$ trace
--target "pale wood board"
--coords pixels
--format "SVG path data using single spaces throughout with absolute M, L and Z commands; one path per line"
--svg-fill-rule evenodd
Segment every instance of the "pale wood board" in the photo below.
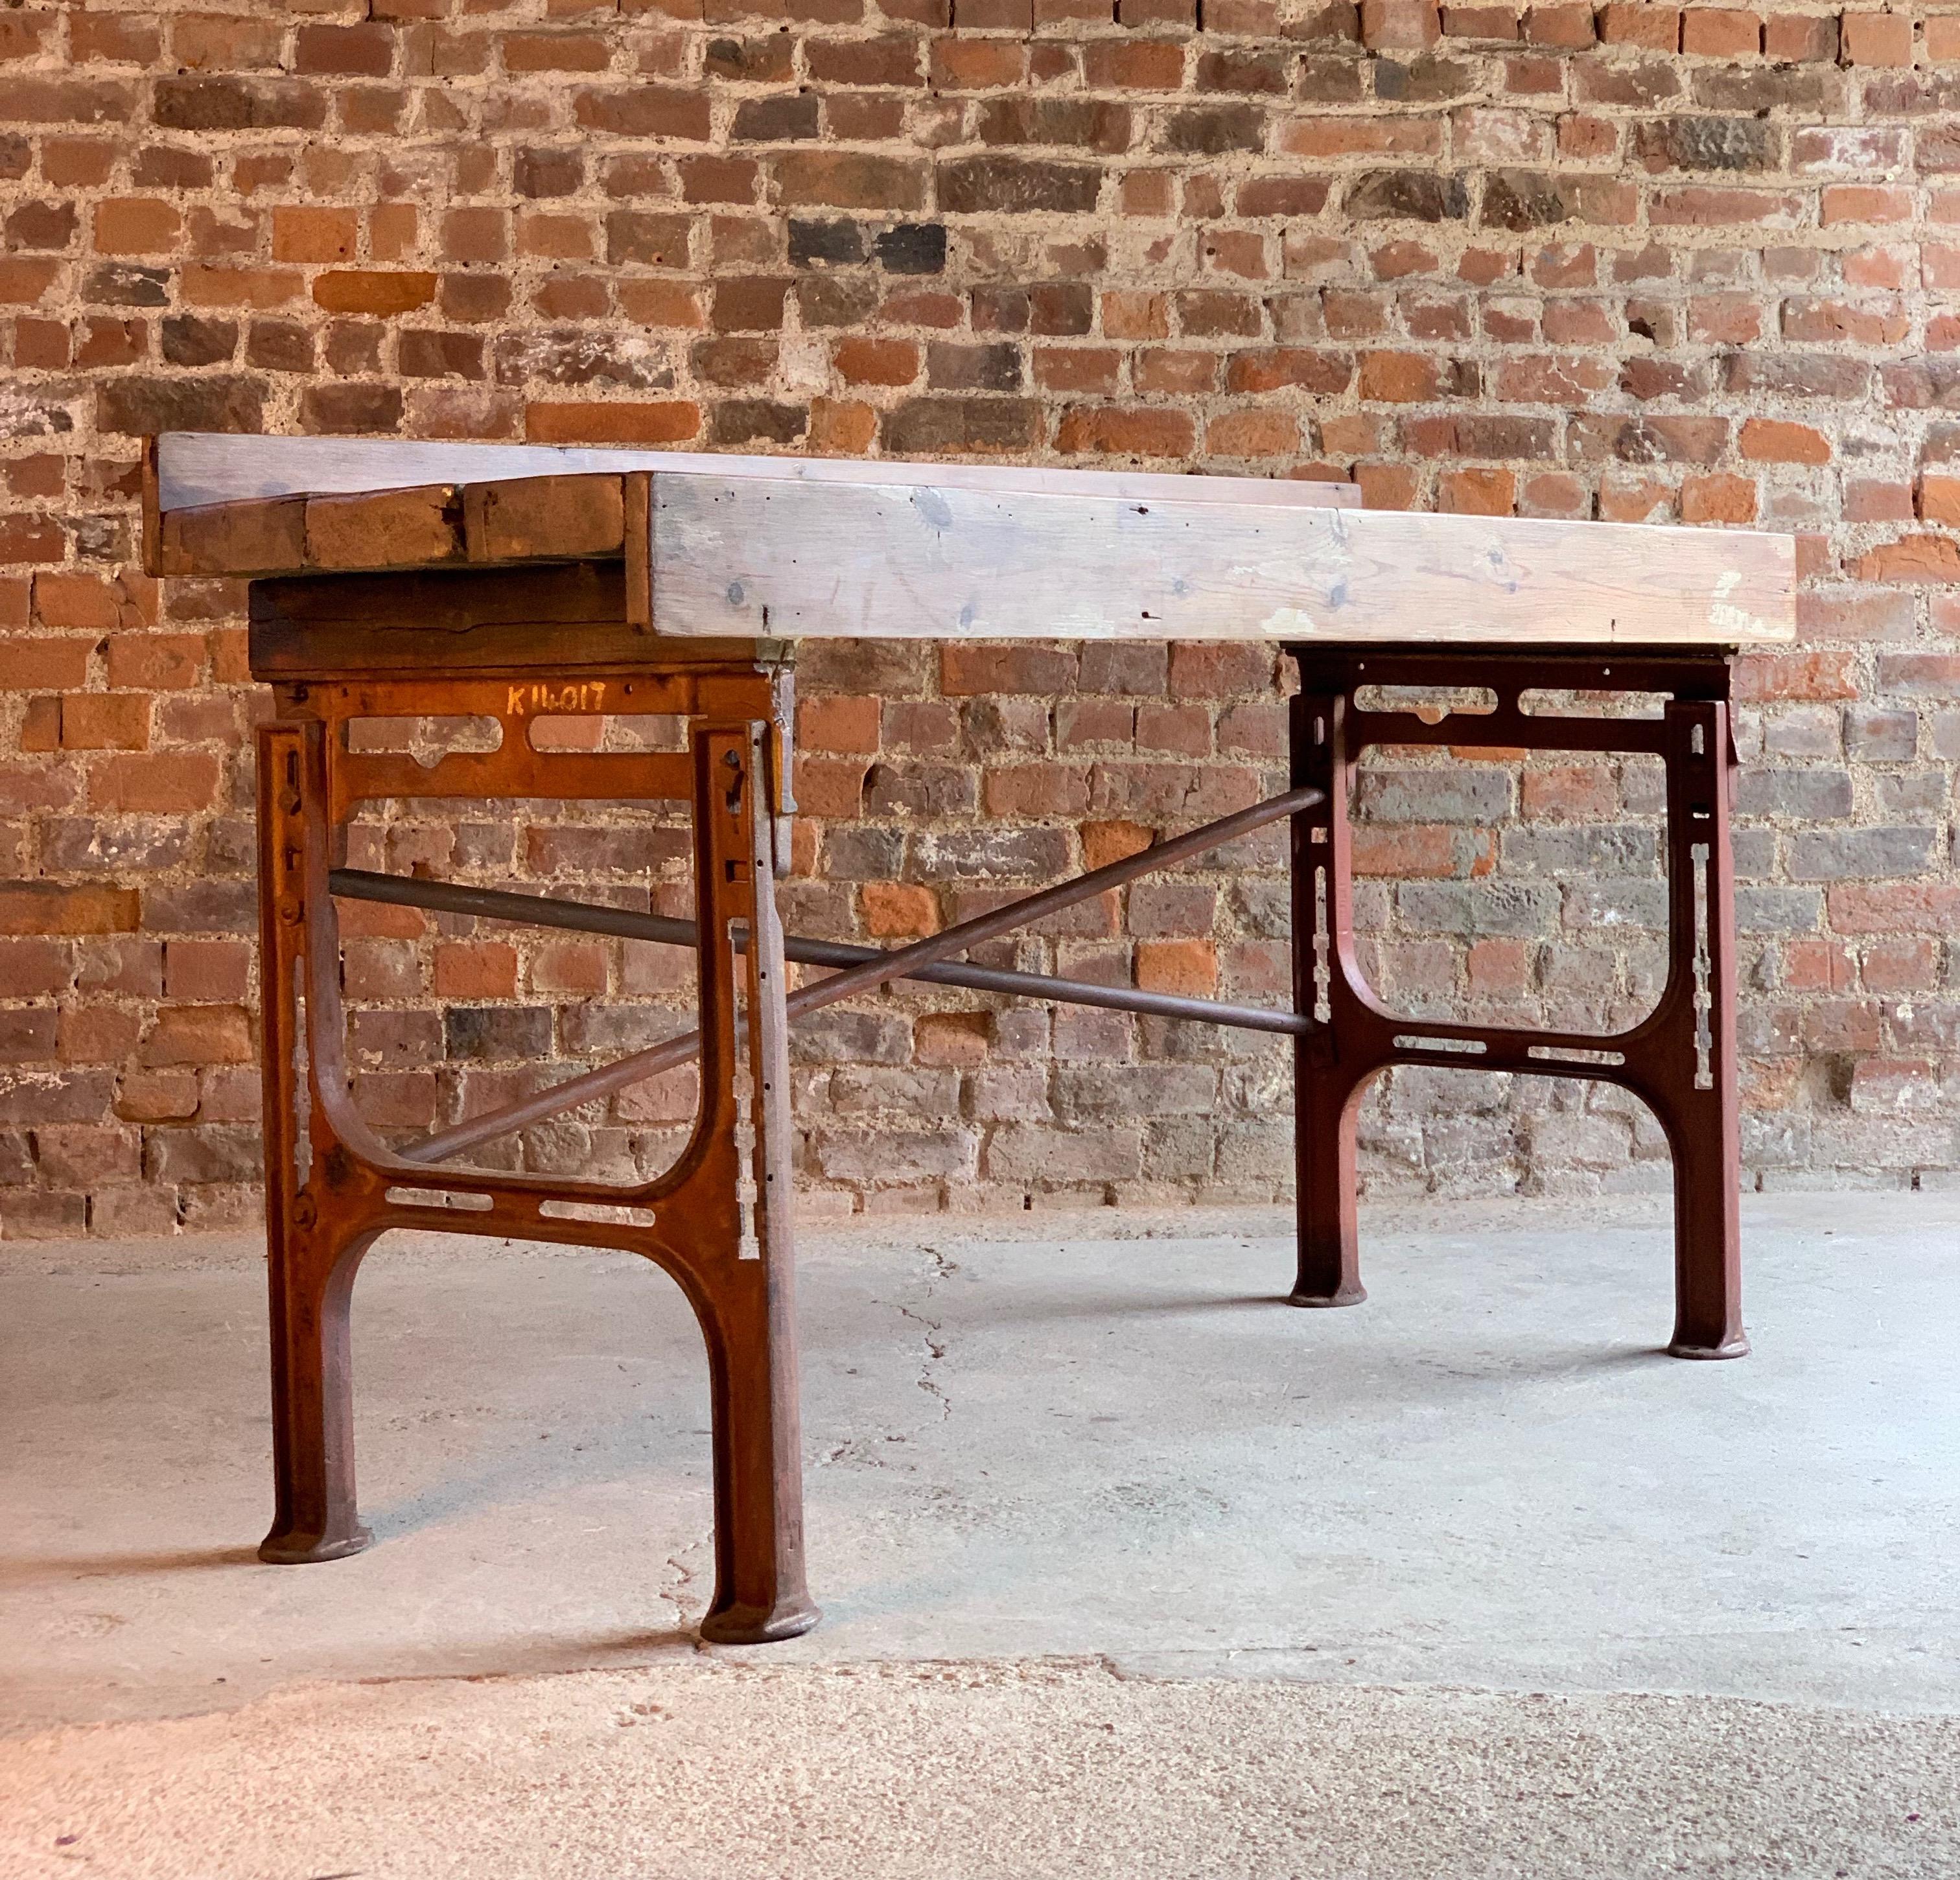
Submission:
M 1329 482 L 1073 470 L 1049 466 L 974 463 L 943 464 L 348 437 L 171 432 L 155 440 L 157 500 L 162 511 L 292 495 L 353 494 L 427 485 L 479 483 L 546 476 L 648 472 L 781 482 L 912 483 L 1023 492 L 1065 491 L 1087 480 L 1105 485 L 1108 494 L 1145 500 L 1175 494 L 1190 501 L 1237 502 L 1254 498 L 1285 507 L 1357 507 L 1361 495 L 1355 485 Z
M 1158 638 L 1277 641 L 1732 645 L 1794 637 L 1794 539 L 1769 534 L 1390 511 L 1303 510 L 1246 501 L 1222 506 L 1163 498 L 1142 502 L 1086 487 L 1068 495 L 860 482 L 842 486 L 654 473 L 651 563 L 654 626 L 661 635 L 959 639 Z
M 673 637 L 1140 638 L 1539 644 L 1738 644 L 1794 637 L 1794 542 L 1757 533 L 1356 510 L 1352 488 L 1310 482 L 1101 472 L 1010 465 L 928 465 L 374 440 L 166 434 L 154 450 L 161 572 L 230 574 L 453 565 L 457 561 L 626 555 L 628 621 Z M 288 540 L 303 510 L 304 564 Z

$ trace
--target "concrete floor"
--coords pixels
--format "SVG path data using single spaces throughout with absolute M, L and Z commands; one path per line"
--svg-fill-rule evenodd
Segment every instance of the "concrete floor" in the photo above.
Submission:
M 1697 1366 L 1658 1353 L 1670 1322 L 1666 1209 L 1645 1201 L 1379 1209 L 1363 1223 L 1370 1301 L 1345 1313 L 1287 1309 L 1287 1224 L 1280 1214 L 1061 1216 L 807 1234 L 801 1264 L 810 1576 L 826 1623 L 791 1645 L 708 1653 L 692 1638 L 709 1575 L 705 1393 L 697 1335 L 669 1283 L 627 1259 L 445 1240 L 377 1250 L 356 1290 L 358 1430 L 368 1553 L 315 1568 L 264 1567 L 251 1551 L 269 1516 L 261 1271 L 248 1242 L 8 1249 L 0 1280 L 0 1872 L 473 1873 L 453 1818 L 461 1793 L 512 1873 L 720 1873 L 773 1846 L 784 1875 L 915 1873 L 921 1802 L 904 1771 L 947 1755 L 967 1827 L 947 1873 L 1952 1873 L 1960 1863 L 1960 1198 L 1758 1197 L 1745 1207 L 1751 1359 Z M 305 1798 L 330 1845 L 272 1860 L 237 1796 Z M 777 1771 L 739 1823 L 685 1799 L 740 1765 Z M 622 1723 L 674 1723 L 688 1754 L 619 1763 Z M 332 1802 L 323 1773 L 368 1768 L 374 1815 Z M 1109 1767 L 1042 1747 L 1115 1732 L 1128 1753 Z M 553 1827 L 546 1796 L 571 1786 L 596 1801 Z M 1214 1799 L 1245 1787 L 1247 1811 L 1221 1843 Z M 418 1775 L 377 1745 L 420 1740 Z

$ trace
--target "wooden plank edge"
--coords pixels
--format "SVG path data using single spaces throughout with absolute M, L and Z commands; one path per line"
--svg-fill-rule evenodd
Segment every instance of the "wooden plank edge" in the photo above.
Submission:
M 162 574 L 163 545 L 161 539 L 160 482 L 158 467 L 158 437 L 151 434 L 143 438 L 140 468 L 141 559 L 143 573 L 154 578 Z
M 631 626 L 650 633 L 654 629 L 652 540 L 652 474 L 646 471 L 626 475 L 622 483 L 622 507 L 625 618 Z
M 619 479 L 599 476 L 553 480 L 599 487 L 556 498 L 549 492 L 520 492 L 506 524 L 491 522 L 488 510 L 504 507 L 510 482 L 473 485 L 436 485 L 352 495 L 277 497 L 184 508 L 145 517 L 145 565 L 151 573 L 182 577 L 266 577 L 319 573 L 385 572 L 479 565 L 508 566 L 620 559 L 625 552 L 623 502 L 616 524 L 606 494 L 617 491 Z M 528 530 L 540 544 L 536 553 L 499 552 Z M 469 524 L 473 503 L 477 523 L 473 545 Z

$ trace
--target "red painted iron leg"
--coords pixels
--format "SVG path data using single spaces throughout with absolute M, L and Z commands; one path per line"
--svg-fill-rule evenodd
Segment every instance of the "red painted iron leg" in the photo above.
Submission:
M 1677 1315 L 1669 1351 L 1684 1358 L 1734 1357 L 1748 1351 L 1740 1315 L 1738 1094 L 1727 660 L 1723 651 L 1491 652 L 1298 646 L 1303 687 L 1291 704 L 1292 783 L 1322 790 L 1325 804 L 1295 816 L 1292 856 L 1295 1010 L 1316 1020 L 1296 1045 L 1299 1272 L 1292 1303 L 1329 1306 L 1361 1299 L 1356 1239 L 1356 1121 L 1360 1097 L 1376 1072 L 1401 1063 L 1577 1078 L 1622 1085 L 1650 1105 L 1665 1131 L 1673 1156 Z M 1354 955 L 1348 800 L 1354 765 L 1370 743 L 1648 753 L 1667 768 L 1669 883 L 1669 981 L 1653 1012 L 1626 1032 L 1597 1037 L 1414 1019 L 1391 1012 L 1375 999 Z M 1539 714 L 1522 708 L 1526 688 L 1655 690 L 1670 695 L 1663 721 Z M 1495 708 L 1437 720 L 1357 702 L 1364 683 L 1488 689 Z
M 1698 966 L 1706 988 L 1705 1033 L 1700 1032 L 1693 1004 L 1685 1000 L 1668 1064 L 1666 1100 L 1649 1095 L 1669 1135 L 1673 1162 L 1675 1217 L 1676 1322 L 1669 1351 L 1680 1358 L 1717 1359 L 1745 1356 L 1749 1347 L 1742 1322 L 1739 1239 L 1739 1108 L 1736 1061 L 1736 973 L 1733 936 L 1734 890 L 1729 810 L 1735 764 L 1726 703 L 1676 703 L 1669 714 L 1678 740 L 1669 763 L 1670 939 L 1675 978 L 1694 985 Z
M 1360 1303 L 1367 1296 L 1359 1273 L 1355 1128 L 1359 1096 L 1368 1077 L 1342 1061 L 1342 1028 L 1335 1021 L 1335 1004 L 1346 995 L 1336 935 L 1350 926 L 1345 767 L 1335 760 L 1339 698 L 1303 692 L 1290 701 L 1292 785 L 1321 790 L 1322 803 L 1293 819 L 1291 825 L 1293 956 L 1296 1011 L 1320 1018 L 1321 1029 L 1297 1039 L 1295 1047 L 1297 1274 L 1288 1302 L 1299 1306 L 1333 1307 Z

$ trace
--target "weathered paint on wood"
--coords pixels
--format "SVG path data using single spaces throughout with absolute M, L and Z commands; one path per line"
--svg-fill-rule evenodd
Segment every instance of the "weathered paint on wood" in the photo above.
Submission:
M 1109 494 L 1144 500 L 1176 494 L 1192 501 L 1242 501 L 1254 497 L 1290 507 L 1358 507 L 1360 491 L 1344 483 L 1153 473 L 1093 472 L 1017 465 L 908 463 L 358 438 L 167 433 L 156 441 L 160 507 L 164 511 L 295 494 L 347 494 L 418 485 L 644 471 L 793 482 L 916 483 L 1023 491 L 1064 491 L 1090 478 L 1106 485 Z
M 1762 534 L 1386 511 L 1333 511 L 1129 500 L 1097 492 L 1013 496 L 950 486 L 788 485 L 655 475 L 653 490 L 652 614 L 660 633 L 877 638 L 1170 638 L 1287 641 L 1731 644 L 1793 637 L 1794 561 L 1791 538 Z

